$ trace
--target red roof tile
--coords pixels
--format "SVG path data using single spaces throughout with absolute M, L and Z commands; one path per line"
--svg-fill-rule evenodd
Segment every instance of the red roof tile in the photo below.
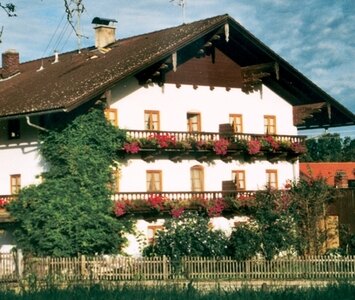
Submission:
M 339 172 L 345 172 L 348 180 L 355 180 L 355 162 L 319 162 L 311 163 L 305 162 L 307 163 L 300 163 L 300 173 L 306 176 L 311 177 L 317 177 L 319 176 L 325 178 L 328 184 L 333 186 L 335 185 L 334 176 Z

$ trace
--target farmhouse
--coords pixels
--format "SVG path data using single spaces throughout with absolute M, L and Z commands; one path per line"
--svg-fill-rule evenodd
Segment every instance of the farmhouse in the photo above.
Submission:
M 41 159 L 38 150 L 38 134 L 55 126 L 67 118 L 83 114 L 98 101 L 105 102 L 107 119 L 114 125 L 124 130 L 130 139 L 120 151 L 123 157 L 114 173 L 113 200 L 149 200 L 152 196 L 177 201 L 191 201 L 202 198 L 212 201 L 222 198 L 225 193 L 236 198 L 247 198 L 256 190 L 268 187 L 283 189 L 288 182 L 297 179 L 299 174 L 298 157 L 304 149 L 304 137 L 298 135 L 298 129 L 344 126 L 355 124 L 355 116 L 260 41 L 227 14 L 207 19 L 129 38 L 116 40 L 115 20 L 94 18 L 96 46 L 23 63 L 19 62 L 19 54 L 14 49 L 3 53 L 0 75 L 0 196 L 2 203 L 12 200 L 22 187 L 40 182 L 42 173 L 46 171 L 46 162 Z M 164 220 L 147 220 L 137 219 L 137 229 L 149 242 Z M 2 245 L 11 244 L 10 225 L 13 221 L 4 207 L 0 207 L 3 232 Z M 237 216 L 213 219 L 215 227 L 227 229 L 244 220 Z M 136 254 L 137 242 L 132 235 L 129 253 Z

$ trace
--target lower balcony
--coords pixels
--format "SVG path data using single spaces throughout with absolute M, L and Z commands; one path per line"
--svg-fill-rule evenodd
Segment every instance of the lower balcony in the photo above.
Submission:
M 116 193 L 111 197 L 115 202 L 115 215 L 118 217 L 135 214 L 140 215 L 153 215 L 153 216 L 165 214 L 165 215 L 178 216 L 187 210 L 204 212 L 210 217 L 222 215 L 221 214 L 231 213 L 235 214 L 237 212 L 242 214 L 254 206 L 255 195 L 256 191 L 245 191 L 227 190 L 227 191 L 181 192 L 138 192 Z

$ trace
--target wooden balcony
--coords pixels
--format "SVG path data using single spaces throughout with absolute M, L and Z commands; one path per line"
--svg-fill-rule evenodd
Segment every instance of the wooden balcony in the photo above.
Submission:
M 164 135 L 172 137 L 176 142 L 183 142 L 191 140 L 210 142 L 216 141 L 221 139 L 225 139 L 232 143 L 236 143 L 238 141 L 246 141 L 257 140 L 261 141 L 266 136 L 263 134 L 233 133 L 231 132 L 218 133 L 214 132 L 192 132 L 170 131 L 163 131 L 141 130 L 124 130 L 129 138 L 134 139 L 148 139 L 154 136 L 159 135 Z M 297 143 L 304 144 L 306 136 L 292 135 L 272 135 L 276 142 L 282 142 Z
M 174 203 L 185 202 L 197 200 L 201 200 L 212 201 L 218 199 L 229 197 L 236 199 L 241 199 L 254 198 L 256 191 L 241 191 L 231 190 L 229 191 L 215 191 L 193 192 L 189 191 L 183 192 L 124 192 L 116 193 L 112 196 L 112 200 L 117 201 L 147 201 L 153 196 L 160 196 Z
M 192 155 L 197 161 L 207 161 L 218 158 L 228 162 L 234 159 L 249 161 L 257 159 L 268 160 L 272 162 L 276 162 L 280 160 L 287 160 L 292 161 L 298 159 L 299 156 L 305 152 L 305 136 L 281 135 L 270 135 L 239 133 L 234 133 L 229 131 L 216 133 L 214 132 L 189 132 L 167 131 L 133 130 L 126 130 L 127 140 L 120 152 L 123 154 L 140 154 L 141 158 L 147 161 L 154 161 L 156 157 L 167 156 L 171 160 L 177 162 Z

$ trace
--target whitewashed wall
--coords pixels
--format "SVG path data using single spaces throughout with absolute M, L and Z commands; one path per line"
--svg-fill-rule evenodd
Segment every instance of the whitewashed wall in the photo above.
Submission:
M 207 87 L 199 86 L 196 90 L 191 86 L 183 85 L 179 88 L 171 84 L 167 84 L 162 88 L 155 85 L 152 87 L 136 89 L 136 82 L 132 79 L 119 84 L 116 89 L 112 89 L 112 102 L 110 108 L 118 108 L 118 119 L 119 127 L 123 129 L 144 129 L 144 110 L 160 110 L 160 129 L 164 131 L 186 131 L 186 116 L 187 112 L 197 112 L 201 113 L 201 125 L 202 131 L 211 132 L 219 132 L 219 124 L 224 124 L 229 122 L 229 114 L 243 114 L 243 125 L 245 133 L 264 134 L 264 115 L 275 115 L 277 122 L 277 133 L 287 135 L 297 135 L 297 130 L 293 123 L 293 119 L 292 106 L 264 86 L 262 99 L 259 93 L 245 94 L 239 89 L 232 89 L 228 92 L 223 88 L 216 88 L 212 91 Z M 127 95 L 125 94 L 134 91 Z
M 226 163 L 218 159 L 210 163 L 205 162 L 201 163 L 195 160 L 184 160 L 175 163 L 167 159 L 160 159 L 150 163 L 144 161 L 140 159 L 131 159 L 121 166 L 120 192 L 146 192 L 146 170 L 162 170 L 162 185 L 164 191 L 191 191 L 190 172 L 190 168 L 196 165 L 200 165 L 204 167 L 205 191 L 222 191 L 222 181 L 228 181 L 232 180 L 232 170 L 244 170 L 246 178 L 246 190 L 253 190 L 264 189 L 266 182 L 266 169 L 273 169 L 278 171 L 278 175 L 279 189 L 283 187 L 287 180 L 295 180 L 298 173 L 296 169 L 295 174 L 291 163 L 283 161 L 273 164 L 267 161 L 257 161 L 253 163 L 245 163 L 237 161 Z M 294 168 L 297 168 L 297 163 Z

